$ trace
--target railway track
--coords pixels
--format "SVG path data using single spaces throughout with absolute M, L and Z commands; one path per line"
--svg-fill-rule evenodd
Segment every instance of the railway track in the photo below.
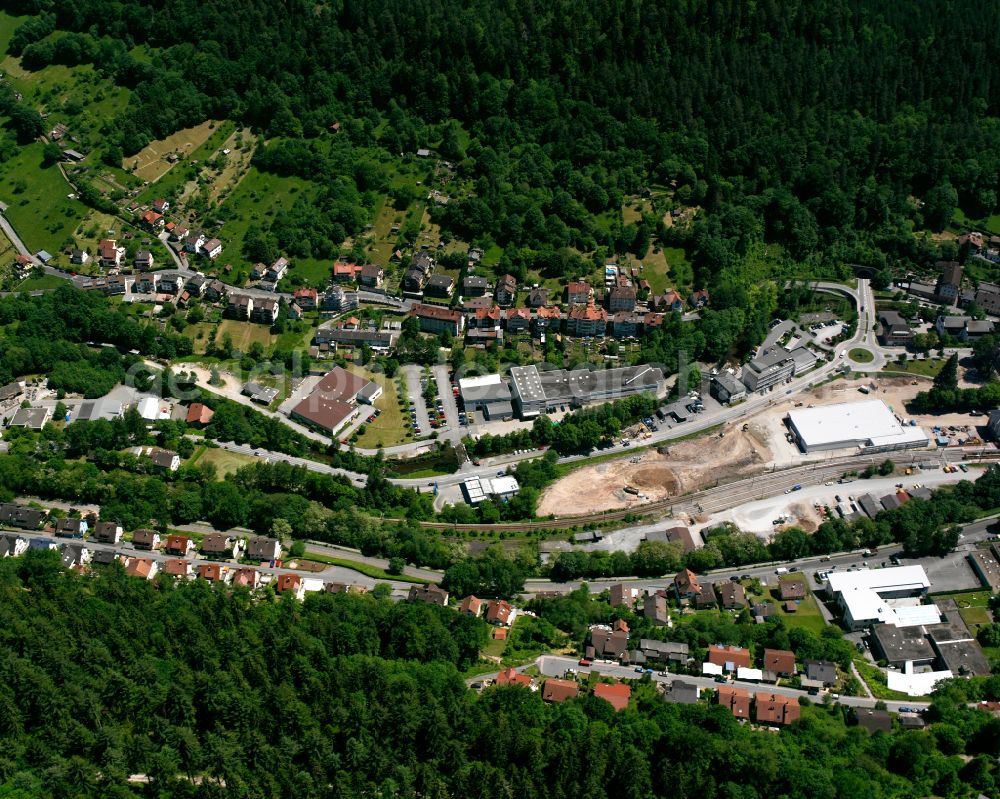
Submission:
M 797 483 L 814 485 L 840 476 L 846 471 L 856 471 L 887 459 L 903 467 L 918 464 L 939 464 L 943 461 L 954 461 L 977 457 L 961 451 L 942 452 L 885 454 L 846 457 L 765 473 L 741 480 L 722 484 L 685 495 L 652 502 L 629 508 L 590 514 L 520 522 L 481 524 L 477 523 L 464 524 L 424 521 L 419 523 L 422 528 L 435 530 L 527 532 L 531 531 L 565 529 L 622 520 L 628 517 L 639 517 L 677 513 L 699 514 L 716 512 L 730 507 L 770 496 Z

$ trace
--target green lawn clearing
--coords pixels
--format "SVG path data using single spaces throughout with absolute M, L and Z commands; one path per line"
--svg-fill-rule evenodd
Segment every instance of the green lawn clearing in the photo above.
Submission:
M 859 656 L 854 659 L 854 663 L 863 680 L 868 686 L 872 694 L 878 699 L 884 700 L 903 701 L 911 700 L 916 701 L 924 699 L 923 697 L 913 697 L 906 693 L 890 690 L 887 685 L 887 677 L 885 672 Z
M 230 336 L 233 346 L 243 352 L 247 352 L 254 342 L 260 343 L 266 351 L 273 343 L 276 337 L 271 334 L 270 328 L 265 325 L 229 319 L 220 322 L 217 335 L 217 341 L 221 343 L 226 335 Z
M 848 353 L 848 357 L 852 360 L 859 363 L 869 363 L 874 361 L 874 355 L 870 350 L 863 348 L 851 348 Z
M 383 374 L 374 374 L 353 365 L 350 370 L 362 374 L 369 379 L 374 381 L 383 387 L 383 394 L 375 401 L 375 408 L 382 412 L 373 422 L 365 424 L 365 432 L 358 437 L 357 445 L 362 448 L 389 447 L 412 440 L 412 431 L 408 425 L 408 421 L 399 405 L 396 380 L 388 378 Z
M 295 559 L 336 566 L 352 570 L 372 578 L 380 580 L 425 584 L 431 581 L 420 578 L 401 575 L 391 575 L 381 568 L 357 561 L 334 557 L 307 551 L 306 554 Z
M 783 576 L 779 582 L 791 580 L 800 580 L 805 583 L 808 593 L 804 598 L 794 603 L 796 610 L 790 613 L 785 608 L 785 603 L 775 596 L 768 597 L 775 603 L 778 613 L 787 627 L 799 627 L 810 630 L 817 634 L 821 633 L 826 624 L 817 601 L 810 588 L 809 581 L 803 573 L 790 573 Z
M 30 277 L 23 281 L 15 288 L 19 291 L 52 290 L 64 285 L 67 281 L 53 275 L 43 275 L 39 277 Z
M 881 371 L 884 373 L 890 373 L 894 372 L 932 378 L 936 377 L 944 366 L 945 360 L 934 358 L 935 359 L 913 360 L 908 360 L 902 363 L 898 362 L 888 363 Z
M 202 447 L 194 453 L 187 463 L 191 465 L 211 464 L 215 466 L 217 477 L 221 478 L 236 471 L 243 466 L 256 462 L 257 458 L 216 448 Z

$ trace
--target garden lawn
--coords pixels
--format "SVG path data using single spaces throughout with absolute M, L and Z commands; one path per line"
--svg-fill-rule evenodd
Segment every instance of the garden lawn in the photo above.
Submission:
M 213 464 L 216 469 L 217 477 L 221 479 L 226 475 L 234 472 L 243 466 L 257 462 L 256 458 L 246 455 L 227 451 L 222 449 L 202 447 L 200 451 L 196 451 L 189 460 L 187 464 L 194 465 Z
M 265 325 L 230 319 L 226 319 L 219 323 L 217 335 L 217 342 L 221 343 L 227 334 L 231 337 L 233 346 L 246 353 L 254 342 L 258 342 L 264 347 L 265 351 L 272 345 L 275 338 L 270 332 L 270 328 Z
M 887 373 L 896 372 L 932 378 L 937 376 L 940 372 L 945 362 L 943 359 L 925 359 L 923 360 L 908 360 L 903 363 L 896 362 L 888 363 L 881 371 Z
M 51 290 L 67 283 L 67 281 L 53 275 L 43 275 L 39 277 L 32 277 L 25 280 L 18 284 L 17 291 Z
M 217 151 L 236 128 L 235 124 L 229 120 L 217 123 L 209 136 L 197 146 L 190 150 L 183 160 L 177 163 L 157 180 L 149 185 L 136 199 L 140 205 L 147 205 L 155 199 L 182 191 L 188 182 L 196 179 L 203 169 L 205 161 Z M 136 160 L 136 156 L 130 156 L 125 159 L 125 165 L 131 166 Z M 189 130 L 186 135 L 193 145 L 197 140 Z
M 349 370 L 361 373 L 369 379 L 374 381 L 383 387 L 383 394 L 375 401 L 375 407 L 382 412 L 373 422 L 365 424 L 365 432 L 358 437 L 357 446 L 365 448 L 389 447 L 412 440 L 412 432 L 408 426 L 408 421 L 399 405 L 396 381 L 387 377 L 383 374 L 373 374 L 352 365 Z

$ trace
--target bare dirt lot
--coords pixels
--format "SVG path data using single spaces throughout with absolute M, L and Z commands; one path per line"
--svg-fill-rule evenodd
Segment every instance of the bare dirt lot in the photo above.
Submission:
M 976 436 L 976 425 L 985 425 L 986 417 L 972 417 L 967 414 L 920 415 L 911 417 L 906 410 L 906 403 L 931 385 L 930 379 L 903 377 L 875 377 L 853 380 L 839 380 L 776 403 L 746 420 L 747 430 L 742 429 L 743 422 L 724 426 L 722 437 L 716 432 L 674 445 L 667 450 L 652 450 L 575 470 L 546 489 L 539 502 L 538 515 L 580 514 L 633 507 L 713 485 L 716 481 L 751 475 L 769 468 L 781 468 L 850 453 L 854 450 L 824 452 L 808 457 L 786 439 L 785 415 L 794 408 L 876 399 L 883 400 L 902 419 L 912 418 L 930 434 L 933 426 L 955 427 L 950 440 L 953 445 Z M 820 520 L 808 505 L 795 511 L 801 527 L 813 530 Z M 861 386 L 869 387 L 869 395 L 858 392 Z M 637 490 L 640 496 L 625 491 L 626 487 Z
M 772 459 L 765 432 L 752 423 L 745 432 L 739 426 L 726 428 L 722 437 L 717 433 L 677 444 L 662 450 L 653 450 L 576 470 L 548 488 L 540 498 L 538 515 L 568 513 L 580 514 L 628 507 L 662 499 L 712 484 L 719 479 L 758 471 Z M 626 486 L 638 490 L 641 496 L 625 492 Z

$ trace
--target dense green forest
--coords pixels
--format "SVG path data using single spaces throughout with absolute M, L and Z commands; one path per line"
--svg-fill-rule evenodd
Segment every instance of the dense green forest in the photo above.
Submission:
M 732 283 L 734 268 L 764 239 L 780 244 L 791 259 L 827 264 L 918 262 L 932 254 L 911 235 L 914 228 L 942 228 L 958 205 L 975 217 L 997 210 L 1000 175 L 1000 7 L 984 0 L 761 2 L 642 1 L 623 3 L 529 2 L 501 5 L 485 0 L 412 4 L 401 0 L 246 2 L 233 5 L 225 0 L 11 0 L 8 11 L 36 15 L 16 29 L 8 48 L 30 65 L 91 63 L 133 91 L 129 107 L 107 124 L 105 144 L 114 159 L 182 127 L 210 118 L 239 118 L 278 140 L 257 157 L 262 168 L 316 178 L 322 186 L 323 239 L 354 233 L 363 221 L 353 210 L 363 192 L 391 188 L 385 168 L 350 151 L 374 148 L 395 155 L 431 145 L 473 183 L 475 193 L 436 212 L 451 231 L 512 246 L 506 267 L 517 271 L 539 258 L 553 269 L 575 269 L 574 260 L 555 255 L 563 247 L 645 251 L 651 233 L 679 240 L 693 251 L 696 283 Z M 706 209 L 689 230 L 667 230 L 653 217 L 626 224 L 600 220 L 647 185 L 668 186 L 678 204 Z M 340 143 L 329 157 L 309 143 L 340 120 Z M 151 45 L 151 62 L 128 51 L 136 44 Z
M 854 725 L 847 707 L 805 706 L 800 721 L 778 734 L 756 731 L 709 703 L 683 707 L 659 700 L 648 681 L 637 683 L 631 708 L 619 713 L 593 695 L 552 707 L 521 686 L 488 689 L 480 696 L 466 688 L 460 676 L 485 640 L 486 624 L 443 608 L 357 595 L 310 595 L 304 603 L 267 594 L 262 601 L 201 582 L 177 585 L 163 578 L 151 583 L 126 577 L 118 565 L 86 578 L 64 570 L 53 552 L 35 552 L 0 563 L 0 795 L 17 799 L 57 797 L 327 797 L 396 796 L 566 799 L 615 795 L 691 797 L 962 797 L 994 793 L 1000 719 L 966 707 L 960 683 L 939 693 L 927 729 L 869 736 Z M 146 775 L 149 783 L 128 782 L 130 775 Z

